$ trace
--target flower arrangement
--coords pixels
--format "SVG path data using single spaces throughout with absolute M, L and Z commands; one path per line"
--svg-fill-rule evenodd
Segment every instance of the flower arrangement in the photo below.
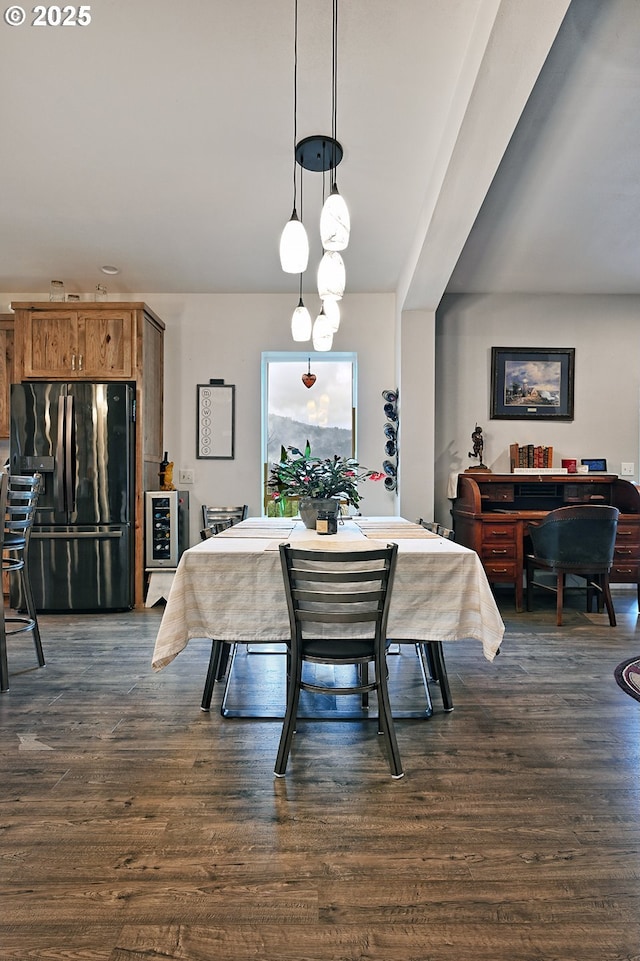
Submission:
M 360 501 L 358 483 L 366 479 L 379 480 L 385 478 L 384 474 L 363 468 L 355 459 L 337 456 L 321 459 L 312 456 L 308 440 L 304 452 L 295 447 L 281 448 L 280 462 L 272 465 L 267 486 L 276 502 L 287 497 L 308 497 L 316 499 L 333 498 L 340 498 L 357 507 Z

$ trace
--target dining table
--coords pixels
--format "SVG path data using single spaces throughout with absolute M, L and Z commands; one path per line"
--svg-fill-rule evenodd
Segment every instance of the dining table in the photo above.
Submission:
M 273 645 L 290 639 L 290 628 L 279 548 L 281 542 L 316 550 L 367 550 L 389 543 L 398 543 L 397 563 L 389 611 L 387 635 L 394 644 L 472 641 L 480 643 L 484 657 L 492 662 L 501 646 L 505 627 L 477 553 L 399 516 L 366 517 L 352 516 L 340 520 L 337 534 L 325 535 L 306 528 L 299 518 L 249 518 L 185 551 L 180 559 L 159 628 L 152 658 L 152 670 L 161 671 L 187 648 L 190 640 L 208 638 L 213 642 L 212 657 L 224 644 Z

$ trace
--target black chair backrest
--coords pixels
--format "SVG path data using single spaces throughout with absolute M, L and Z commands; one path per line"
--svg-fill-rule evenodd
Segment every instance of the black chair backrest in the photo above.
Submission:
M 318 625 L 337 625 L 370 624 L 370 629 L 364 632 L 371 643 L 371 650 L 378 644 L 380 653 L 384 649 L 389 606 L 397 556 L 397 544 L 389 545 L 385 548 L 365 551 L 333 551 L 300 549 L 282 543 L 280 550 L 292 637 L 304 647 L 305 636 L 318 637 Z M 330 631 L 331 637 L 335 638 L 335 633 Z
M 7 500 L 8 496 L 9 476 L 5 471 L 0 471 L 0 516 L 6 516 Z M 0 553 L 4 545 L 5 529 L 5 525 L 0 525 Z
M 218 522 L 229 520 L 234 524 L 246 519 L 248 512 L 248 505 L 217 507 L 202 505 L 203 524 L 203 528 L 213 527 Z
M 560 508 L 552 511 L 537 525 L 531 525 L 529 529 L 534 555 L 543 560 L 553 562 L 559 565 L 582 565 L 607 570 L 612 564 L 619 512 L 617 508 L 600 505 L 582 505 Z
M 225 530 L 233 526 L 233 521 L 230 519 L 221 520 L 213 522 L 209 525 L 200 531 L 200 536 L 202 540 L 205 540 L 215 536 Z
M 434 533 L 438 533 L 438 529 L 439 525 L 435 522 L 429 522 L 422 519 L 424 518 L 419 518 L 417 523 L 427 530 L 428 530 Z
M 8 486 L 5 512 L 5 533 L 14 537 L 28 539 L 34 520 L 41 480 L 41 474 L 32 475 L 8 475 Z

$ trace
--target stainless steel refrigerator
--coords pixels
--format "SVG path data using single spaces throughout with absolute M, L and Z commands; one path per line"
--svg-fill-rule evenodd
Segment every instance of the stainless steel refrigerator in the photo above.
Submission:
M 133 522 L 135 478 L 135 386 L 124 382 L 99 383 L 91 382 L 30 382 L 12 385 L 11 408 L 10 471 L 17 474 L 40 472 L 44 480 L 29 548 L 29 567 L 36 609 L 51 612 L 84 612 L 124 610 L 134 607 L 134 551 Z

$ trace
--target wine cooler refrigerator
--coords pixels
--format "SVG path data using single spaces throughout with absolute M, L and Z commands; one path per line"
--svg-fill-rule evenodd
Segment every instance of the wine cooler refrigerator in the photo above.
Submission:
M 160 569 L 175 569 L 183 552 L 189 545 L 189 495 L 187 491 L 146 491 L 145 555 L 145 566 L 147 570 Z

